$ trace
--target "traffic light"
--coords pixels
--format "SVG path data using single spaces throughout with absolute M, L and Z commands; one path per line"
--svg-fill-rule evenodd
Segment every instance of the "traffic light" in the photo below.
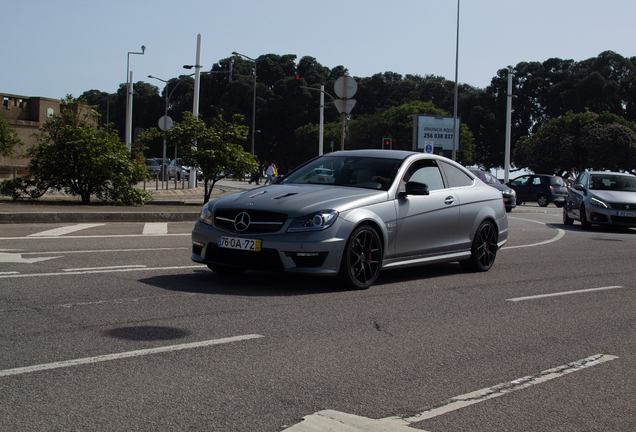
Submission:
M 392 148 L 392 138 L 383 138 L 382 141 L 382 149 L 389 150 L 393 149 Z

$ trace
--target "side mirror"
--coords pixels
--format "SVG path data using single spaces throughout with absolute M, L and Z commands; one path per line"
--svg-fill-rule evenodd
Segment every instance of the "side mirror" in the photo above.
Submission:
M 417 182 L 407 182 L 405 187 L 407 196 L 408 195 L 429 195 L 429 187 L 425 184 Z

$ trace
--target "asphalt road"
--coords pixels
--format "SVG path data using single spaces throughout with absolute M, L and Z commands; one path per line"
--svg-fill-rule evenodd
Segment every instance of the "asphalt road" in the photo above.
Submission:
M 383 272 L 375 286 L 365 291 L 342 291 L 329 279 L 249 272 L 238 278 L 223 278 L 189 261 L 191 223 L 146 224 L 140 223 L 0 225 L 0 430 L 92 430 L 302 431 L 327 429 L 325 425 L 339 424 L 335 430 L 519 431 L 636 431 L 634 397 L 636 361 L 635 279 L 634 258 L 636 230 L 583 232 L 578 225 L 562 226 L 559 210 L 546 212 L 510 212 L 510 240 L 488 273 L 465 273 L 457 263 Z

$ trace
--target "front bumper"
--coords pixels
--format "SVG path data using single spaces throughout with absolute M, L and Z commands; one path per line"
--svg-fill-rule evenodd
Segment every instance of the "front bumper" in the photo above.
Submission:
M 192 251 L 191 260 L 198 263 L 223 265 L 233 267 L 255 270 L 336 275 L 339 271 L 342 253 L 348 237 L 347 222 L 338 220 L 334 225 L 323 231 L 290 233 L 284 232 L 243 235 L 227 232 L 201 222 L 197 221 L 192 232 Z M 218 236 L 257 239 L 261 240 L 261 250 L 257 252 L 223 248 L 218 246 Z
M 594 224 L 611 226 L 632 227 L 636 227 L 636 211 L 624 211 L 613 209 L 606 209 L 593 206 L 585 208 L 587 220 L 590 224 Z

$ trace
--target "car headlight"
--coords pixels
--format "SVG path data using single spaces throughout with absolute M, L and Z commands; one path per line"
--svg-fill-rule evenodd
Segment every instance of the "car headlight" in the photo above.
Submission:
M 516 197 L 516 193 L 514 189 L 508 189 L 508 190 L 504 192 L 506 193 Z
M 590 198 L 590 204 L 594 206 L 605 208 L 609 208 L 609 206 L 602 201 L 598 199 L 594 198 Z
M 206 205 L 204 205 L 201 211 L 199 216 L 199 220 L 204 223 L 209 225 L 213 225 L 213 223 L 214 213 L 208 209 L 207 203 Z
M 334 210 L 326 210 L 322 211 L 316 212 L 309 215 L 294 219 L 286 232 L 314 231 L 317 231 L 326 229 L 332 225 L 336 220 L 338 216 L 338 212 Z

